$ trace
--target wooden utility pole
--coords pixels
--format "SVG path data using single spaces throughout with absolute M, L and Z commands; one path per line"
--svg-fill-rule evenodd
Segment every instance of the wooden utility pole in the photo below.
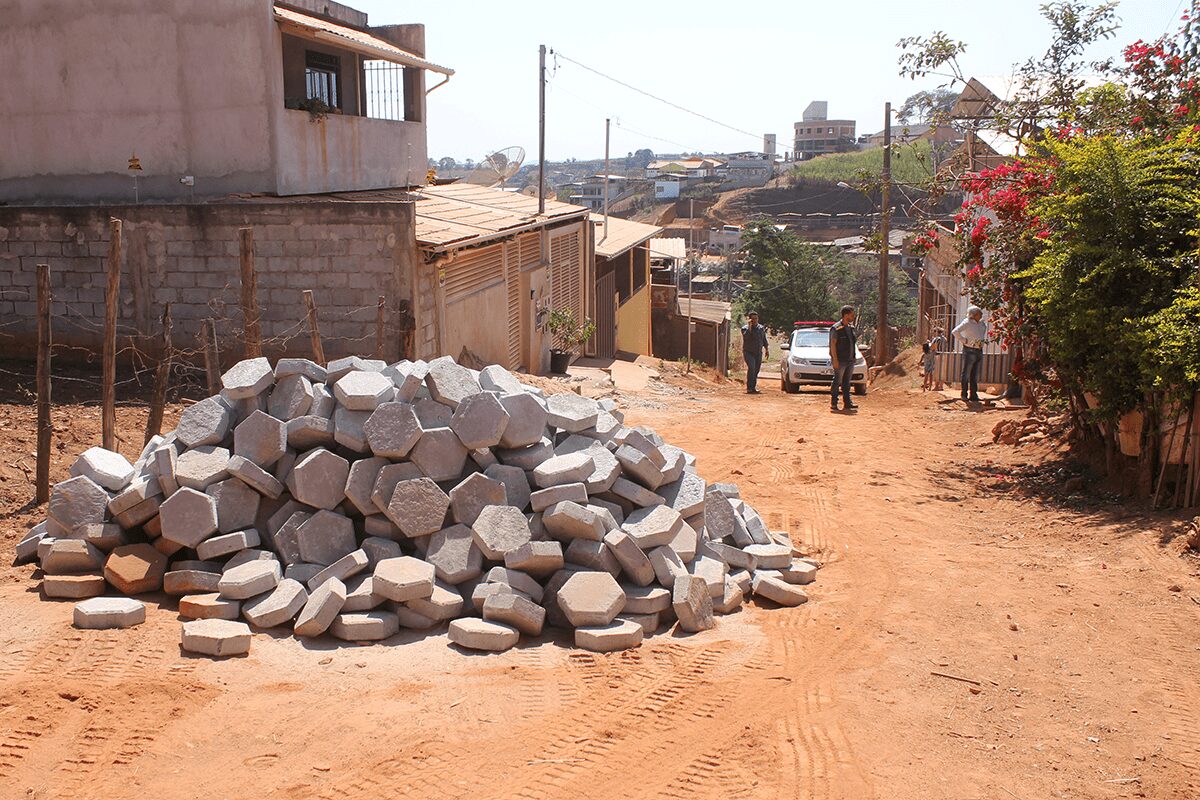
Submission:
M 385 359 L 385 338 L 386 316 L 386 299 L 384 295 L 378 295 L 376 323 L 376 342 L 375 357 L 378 359 Z
M 162 320 L 162 335 L 161 350 L 155 376 L 152 399 L 143 443 L 148 443 L 153 437 L 161 432 L 172 357 L 171 320 L 171 305 L 168 301 L 165 305 Z
M 48 502 L 50 494 L 50 457 L 52 430 L 51 415 L 51 296 L 49 265 L 39 264 L 36 268 L 37 294 L 37 320 L 38 342 L 36 373 L 37 399 L 36 499 L 37 504 Z
M 256 276 L 254 258 L 254 242 L 253 227 L 239 228 L 239 240 L 242 294 L 241 300 L 244 324 L 245 358 L 256 358 L 261 356 L 261 343 L 260 314 L 256 296 Z
M 601 241 L 607 240 L 609 229 L 609 184 L 610 162 L 610 119 L 606 119 L 605 146 L 605 163 L 603 208 L 605 231 Z
M 204 355 L 207 388 L 210 395 L 217 395 L 221 389 L 219 354 L 214 328 L 210 319 L 206 319 L 202 321 L 201 334 L 201 343 Z
M 304 290 L 303 295 L 307 311 L 307 322 L 309 330 L 311 347 L 314 361 L 321 366 L 326 366 L 326 361 L 319 329 L 316 305 L 311 290 Z
M 541 45 L 539 49 L 539 149 L 538 172 L 538 216 L 545 214 L 545 132 L 546 110 L 545 90 L 546 84 L 546 57 L 547 49 L 545 45 Z
M 102 372 L 102 445 L 105 449 L 116 451 L 116 442 L 115 388 L 116 378 L 116 333 L 119 298 L 122 242 L 122 220 L 110 218 L 110 244 L 106 267 L 105 319 Z
M 879 294 L 877 314 L 875 353 L 875 366 L 884 366 L 890 358 L 890 333 L 888 325 L 888 297 L 890 242 L 890 214 L 891 154 L 891 102 L 885 103 L 885 116 L 881 197 L 881 240 L 879 267 Z

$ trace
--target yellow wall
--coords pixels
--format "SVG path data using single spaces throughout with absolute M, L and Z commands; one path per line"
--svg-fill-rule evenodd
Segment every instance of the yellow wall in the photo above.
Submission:
M 651 293 L 649 281 L 642 288 L 631 296 L 628 301 L 617 309 L 617 330 L 616 345 L 618 350 L 641 355 L 651 355 Z

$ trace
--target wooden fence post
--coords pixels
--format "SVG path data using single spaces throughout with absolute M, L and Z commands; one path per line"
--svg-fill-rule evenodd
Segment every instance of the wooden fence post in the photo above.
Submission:
M 206 319 L 202 321 L 201 334 L 201 342 L 204 355 L 207 388 L 210 395 L 217 395 L 221 389 L 219 353 L 211 319 Z
M 385 359 L 386 298 L 384 295 L 379 295 L 378 299 L 376 323 L 376 340 L 375 359 Z
M 261 344 L 260 312 L 256 297 L 256 276 L 254 260 L 254 242 L 253 227 L 239 228 L 239 240 L 242 292 L 242 308 L 244 324 L 245 358 L 256 358 L 262 355 Z
M 171 320 L 171 305 L 168 301 L 165 305 L 162 320 L 162 336 L 161 351 L 156 371 L 152 400 L 144 439 L 144 443 L 148 443 L 153 437 L 161 432 L 172 357 Z
M 110 244 L 106 269 L 105 322 L 103 349 L 102 400 L 102 447 L 113 451 L 117 450 L 116 439 L 115 391 L 116 375 L 116 330 L 119 305 L 122 240 L 122 220 L 110 218 Z
M 51 411 L 51 297 L 49 265 L 39 264 L 36 268 L 38 318 L 37 316 L 38 344 L 36 374 L 37 396 L 36 502 L 40 504 L 48 501 L 50 494 L 50 457 L 52 432 Z
M 317 313 L 312 291 L 304 289 L 303 294 L 307 310 L 307 322 L 309 330 L 311 347 L 314 361 L 322 366 L 326 366 L 326 361 L 319 329 Z

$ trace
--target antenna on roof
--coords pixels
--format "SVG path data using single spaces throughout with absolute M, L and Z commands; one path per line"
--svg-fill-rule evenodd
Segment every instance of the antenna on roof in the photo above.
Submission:
M 525 158 L 525 152 L 522 147 L 514 146 L 494 152 L 484 157 L 464 180 L 468 183 L 492 187 L 501 186 L 518 172 Z

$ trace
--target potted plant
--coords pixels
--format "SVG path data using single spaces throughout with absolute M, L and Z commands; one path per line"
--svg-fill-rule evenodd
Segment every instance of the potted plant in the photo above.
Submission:
M 576 320 L 573 308 L 552 310 L 546 326 L 552 335 L 551 358 L 551 371 L 555 373 L 566 373 L 572 356 L 582 344 L 592 337 L 595 331 L 595 323 L 585 317 L 581 322 Z

